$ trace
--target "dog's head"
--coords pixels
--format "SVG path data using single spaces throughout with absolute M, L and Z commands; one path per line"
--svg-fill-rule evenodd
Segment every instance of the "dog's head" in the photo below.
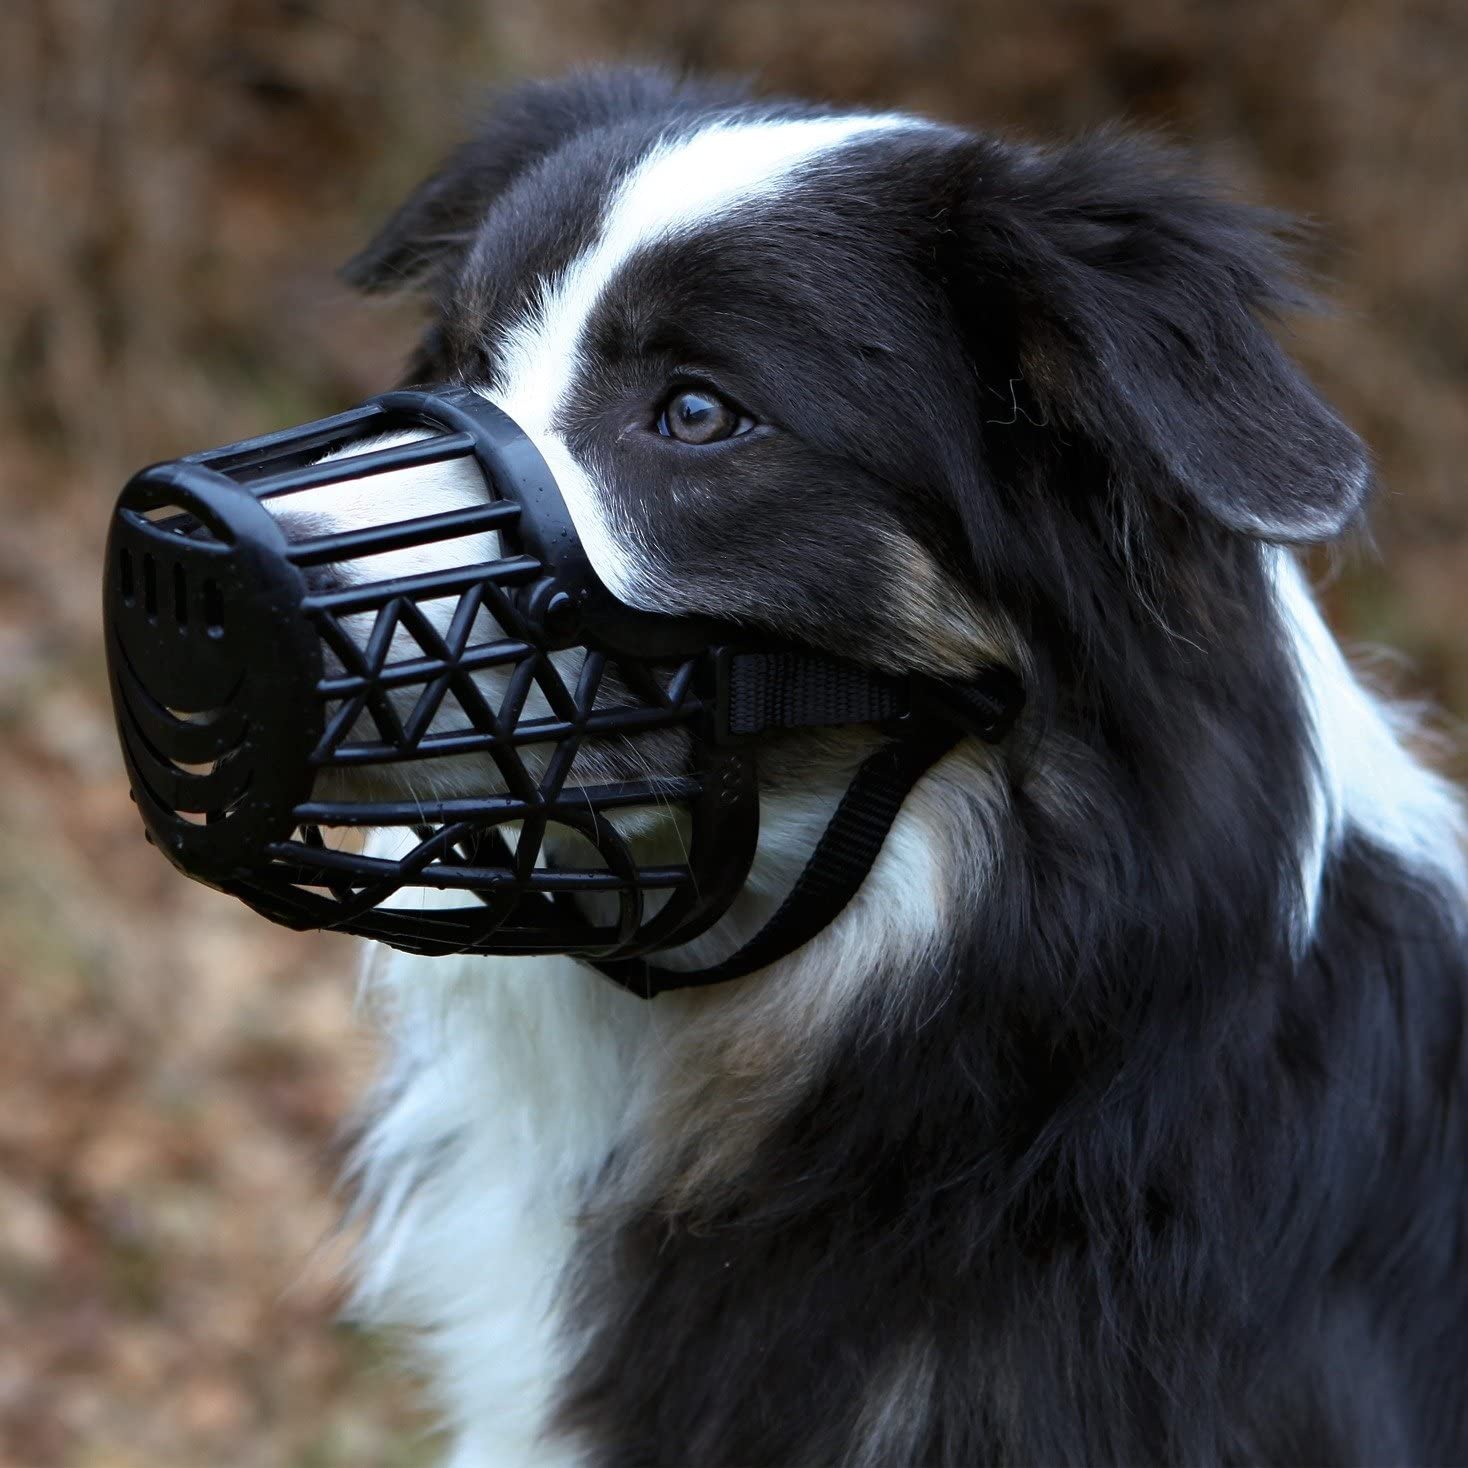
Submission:
M 1209 870 L 1219 850 L 1287 852 L 1306 816 L 1286 793 L 1306 760 L 1296 685 L 1276 625 L 1270 544 L 1326 539 L 1358 514 L 1370 479 L 1364 450 L 1279 348 L 1270 318 L 1302 301 L 1271 217 L 1229 201 L 1153 143 L 1109 133 L 1046 152 L 907 117 L 758 102 L 727 88 L 620 70 L 519 89 L 500 102 L 474 137 L 408 199 L 345 273 L 364 290 L 419 290 L 432 314 L 406 380 L 460 383 L 498 403 L 535 443 L 556 481 L 593 568 L 617 599 L 646 612 L 703 617 L 884 669 L 961 680 L 996 662 L 1018 671 L 1030 695 L 1025 727 L 980 778 L 989 812 L 1026 820 L 1013 789 L 1040 797 L 1024 807 L 1069 824 L 1051 845 L 1075 853 L 1084 824 L 1137 833 L 1157 869 Z M 875 733 L 773 735 L 757 752 L 762 778 L 785 799 L 759 840 L 786 855 L 749 886 L 787 891 Z M 475 503 L 485 486 L 439 465 L 341 484 L 332 526 L 381 520 L 384 493 L 398 519 Z M 489 757 L 383 767 L 392 795 L 479 794 L 504 788 Z M 588 767 L 610 781 L 686 767 L 689 746 L 671 734 L 592 742 Z M 681 843 L 682 830 L 656 810 L 618 816 L 651 843 Z M 966 837 L 967 870 L 1006 844 Z M 908 884 L 921 892 L 964 887 L 936 876 Z M 1124 858 L 1120 839 L 1097 857 L 1098 870 Z M 466 565 L 497 555 L 498 545 L 471 547 Z M 1047 844 L 1034 830 L 1015 849 Z
M 365 290 L 423 289 L 434 312 L 409 380 L 459 380 L 497 399 L 530 434 L 555 472 L 598 573 L 622 600 L 653 610 L 710 614 L 862 659 L 956 676 L 993 657 L 1055 671 L 1061 686 L 1084 674 L 1075 657 L 1101 618 L 1191 622 L 1217 599 L 1192 571 L 1182 593 L 1156 563 L 1209 564 L 1237 540 L 1311 541 L 1332 535 L 1359 509 L 1369 478 L 1363 449 L 1281 352 L 1265 323 L 1294 293 L 1268 219 L 1218 197 L 1149 143 L 1107 135 L 1044 153 L 914 119 L 753 102 L 737 92 L 641 72 L 608 72 L 514 91 L 346 269 Z

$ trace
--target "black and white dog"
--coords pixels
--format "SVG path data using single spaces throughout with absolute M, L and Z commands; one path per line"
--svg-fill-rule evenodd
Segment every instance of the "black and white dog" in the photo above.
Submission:
M 550 462 L 601 579 L 628 604 L 731 620 L 876 665 L 959 676 L 988 661 L 1019 669 L 1029 694 L 1023 721 L 1001 745 L 961 744 L 917 786 L 855 902 L 812 943 L 750 979 L 639 1002 L 572 959 L 385 959 L 374 973 L 394 1056 L 360 1150 L 366 1315 L 415 1329 L 453 1435 L 455 1468 L 484 1465 L 1468 1463 L 1468 1237 L 1465 884 L 1458 801 L 1403 748 L 1400 718 L 1361 687 L 1323 623 L 1289 546 L 1331 538 L 1359 517 L 1370 479 L 1363 448 L 1288 362 L 1265 323 L 1301 300 L 1268 218 L 1220 198 L 1151 144 L 1113 135 L 1043 152 L 902 115 L 829 111 L 642 72 L 612 72 L 514 91 L 347 269 L 363 288 L 423 287 L 435 314 L 410 377 L 465 382 L 504 405 Z M 762 828 L 754 874 L 730 917 L 676 958 L 691 966 L 732 950 L 781 901 L 876 733 L 773 737 L 761 754 Z M 427 510 L 473 491 L 424 468 L 400 479 Z

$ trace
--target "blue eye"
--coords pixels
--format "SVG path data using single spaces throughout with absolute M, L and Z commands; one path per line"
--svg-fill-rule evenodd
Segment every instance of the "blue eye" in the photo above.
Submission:
M 746 431 L 753 424 L 734 407 L 712 392 L 700 389 L 682 389 L 667 400 L 657 421 L 657 431 L 662 435 L 691 445 L 704 445 L 728 439 Z

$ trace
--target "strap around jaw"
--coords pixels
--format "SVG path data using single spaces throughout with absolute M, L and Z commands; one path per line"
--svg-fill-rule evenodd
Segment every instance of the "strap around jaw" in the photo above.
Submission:
M 1003 668 L 986 669 L 969 684 L 953 685 L 917 678 L 891 678 L 811 653 L 737 654 L 730 670 L 730 731 L 738 734 L 781 728 L 884 722 L 897 735 L 867 758 L 857 772 L 790 893 L 758 933 L 724 961 L 686 973 L 637 958 L 593 963 L 606 977 L 646 999 L 674 989 L 721 984 L 769 966 L 811 940 L 841 913 L 866 879 L 905 800 L 917 781 L 967 734 L 996 743 L 1009 731 L 1023 706 L 1023 690 L 1013 673 Z

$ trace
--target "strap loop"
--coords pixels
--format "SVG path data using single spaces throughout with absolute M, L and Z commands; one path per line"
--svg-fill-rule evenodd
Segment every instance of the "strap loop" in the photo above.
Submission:
M 606 977 L 643 998 L 742 978 L 800 948 L 838 917 L 863 884 L 913 786 L 967 734 L 995 744 L 1009 732 L 1025 701 L 1022 684 L 1009 668 L 987 668 L 966 684 L 942 683 L 927 677 L 897 678 L 818 653 L 796 649 L 777 652 L 724 652 L 718 700 L 727 710 L 726 735 L 736 738 L 779 728 L 815 728 L 846 724 L 882 724 L 895 737 L 867 758 L 846 791 L 789 894 L 757 934 L 721 963 L 684 972 L 640 959 L 590 960 Z
M 762 929 L 730 957 L 705 969 L 683 972 L 636 958 L 594 963 L 603 975 L 647 999 L 669 990 L 723 983 L 766 967 L 805 944 L 831 923 L 854 897 L 877 858 L 904 801 L 919 779 L 967 734 L 995 743 L 1008 732 L 1023 705 L 1023 688 L 1011 670 L 994 666 L 964 685 L 895 678 L 810 652 L 733 654 L 728 667 L 729 733 L 740 736 L 770 729 L 881 722 L 896 736 L 867 758 L 852 781 L 790 893 Z
M 595 964 L 604 975 L 647 999 L 672 989 L 721 983 L 763 968 L 808 942 L 837 917 L 858 890 L 872 866 L 908 793 L 926 771 L 961 739 L 963 731 L 953 724 L 933 724 L 911 739 L 891 741 L 866 759 L 843 797 L 798 880 L 775 914 L 751 940 L 720 964 L 685 973 L 636 958 Z

